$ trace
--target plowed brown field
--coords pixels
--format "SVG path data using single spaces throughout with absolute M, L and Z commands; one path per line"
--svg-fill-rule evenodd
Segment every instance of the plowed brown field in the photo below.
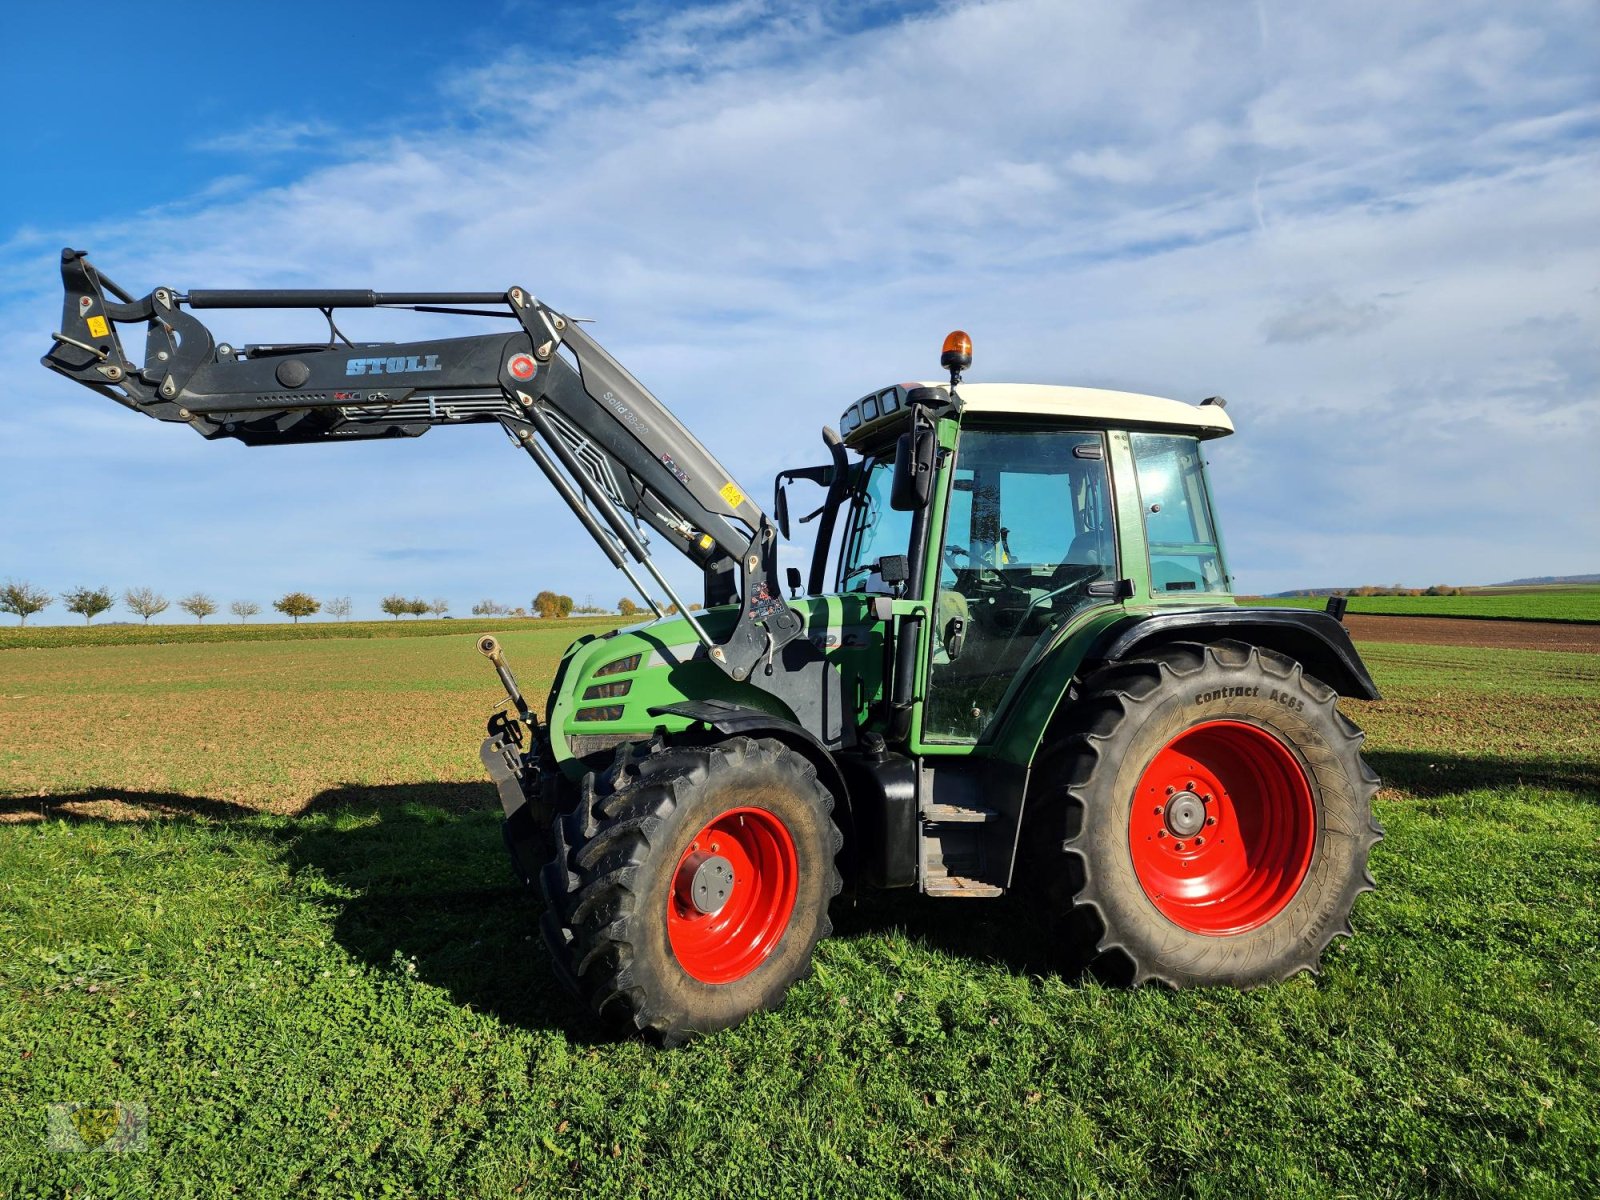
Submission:
M 1600 653 L 1600 625 L 1482 619 L 1348 614 L 1345 623 L 1355 641 L 1361 641 L 1592 653 Z

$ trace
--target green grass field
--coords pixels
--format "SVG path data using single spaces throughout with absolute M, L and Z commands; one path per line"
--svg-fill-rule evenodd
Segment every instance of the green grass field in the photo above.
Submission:
M 1349 612 L 1387 615 L 1440 616 L 1587 623 L 1600 623 L 1600 585 L 1542 585 L 1536 586 L 1474 589 L 1458 596 L 1377 596 L 1349 598 Z M 1252 605 L 1299 607 L 1321 609 L 1326 606 L 1326 597 L 1249 598 L 1240 602 Z
M 22 649 L 0 654 L 0 1100 L 0 1194 L 11 1196 L 877 1195 L 1566 1196 L 1600 1192 L 1600 656 L 1385 645 L 1363 646 L 1387 699 L 1353 709 L 1387 784 L 1379 803 L 1389 838 L 1373 854 L 1379 890 L 1358 903 L 1355 939 L 1336 943 L 1321 975 L 1258 991 L 1118 991 L 1054 974 L 1033 915 L 1011 901 L 956 906 L 902 895 L 842 909 L 815 971 L 779 1011 L 669 1053 L 596 1029 L 554 984 L 532 933 L 537 905 L 512 884 L 499 842 L 497 808 L 474 751 L 498 688 L 466 633 L 428 638 Z M 43 1145 L 46 1103 L 100 1098 L 145 1103 L 151 1147 L 142 1155 L 51 1155 Z M 548 678 L 567 631 L 534 627 L 505 637 L 529 690 Z

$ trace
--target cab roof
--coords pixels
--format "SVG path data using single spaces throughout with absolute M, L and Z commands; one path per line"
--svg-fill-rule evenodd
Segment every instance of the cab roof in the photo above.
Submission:
M 1220 403 L 1209 401 L 1196 406 L 1171 399 L 1114 390 L 1058 385 L 996 383 L 962 383 L 956 388 L 957 411 L 978 414 L 1044 416 L 1080 420 L 1095 426 L 1177 429 L 1207 439 L 1229 435 L 1235 428 Z M 854 447 L 871 439 L 874 433 L 903 419 L 907 393 L 911 388 L 928 387 L 937 390 L 948 400 L 949 386 L 941 383 L 908 383 L 885 388 L 863 397 L 842 414 L 840 430 L 846 443 Z

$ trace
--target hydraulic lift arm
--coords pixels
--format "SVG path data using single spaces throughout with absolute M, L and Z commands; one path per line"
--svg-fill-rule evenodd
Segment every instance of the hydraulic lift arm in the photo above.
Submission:
M 732 678 L 776 695 L 829 746 L 845 738 L 838 675 L 802 634 L 804 622 L 784 601 L 777 574 L 777 537 L 770 519 L 688 429 L 579 325 L 518 286 L 499 293 L 386 293 L 352 290 L 155 290 L 137 299 L 96 270 L 84 252 L 66 249 L 60 258 L 65 295 L 61 325 L 44 365 L 152 418 L 189 425 L 208 439 L 231 438 L 252 446 L 420 436 L 436 425 L 497 424 L 528 453 L 603 552 L 660 615 L 661 610 L 634 570 L 642 567 L 689 621 L 711 660 Z M 402 343 L 351 342 L 340 333 L 331 314 L 338 308 L 397 308 L 513 321 L 504 332 Z M 329 322 L 327 343 L 220 345 L 194 312 L 198 309 L 319 309 Z M 718 643 L 689 611 L 650 556 L 646 525 L 703 569 L 708 605 L 740 600 L 740 615 L 730 636 Z M 146 340 L 141 363 L 126 354 L 118 326 L 143 325 Z

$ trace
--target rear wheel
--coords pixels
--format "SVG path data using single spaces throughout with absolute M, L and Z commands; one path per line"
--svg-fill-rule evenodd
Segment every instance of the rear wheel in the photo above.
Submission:
M 542 928 L 563 980 L 598 1012 L 618 1012 L 665 1043 L 732 1025 L 753 1011 L 778 1005 L 791 983 L 807 971 L 816 942 L 831 932 L 827 908 L 841 887 L 834 861 L 843 839 L 831 819 L 833 799 L 808 760 L 774 740 L 733 739 L 712 746 L 655 747 L 643 756 L 625 751 L 605 774 L 588 780 L 573 810 L 555 820 L 556 856 L 539 877 L 548 904 Z
M 1360 756 L 1362 732 L 1336 709 L 1336 694 L 1281 654 L 1236 642 L 1168 647 L 1147 658 L 1114 665 L 1085 681 L 1074 730 L 1042 765 L 1039 798 L 1055 816 L 1054 830 L 1041 830 L 1047 843 L 1064 832 L 1061 913 L 1080 942 L 1076 953 L 1110 975 L 1180 986 L 1209 984 L 1258 985 L 1315 969 L 1332 938 L 1350 934 L 1349 915 L 1357 895 L 1373 887 L 1366 861 L 1382 832 L 1370 810 L 1379 780 Z

